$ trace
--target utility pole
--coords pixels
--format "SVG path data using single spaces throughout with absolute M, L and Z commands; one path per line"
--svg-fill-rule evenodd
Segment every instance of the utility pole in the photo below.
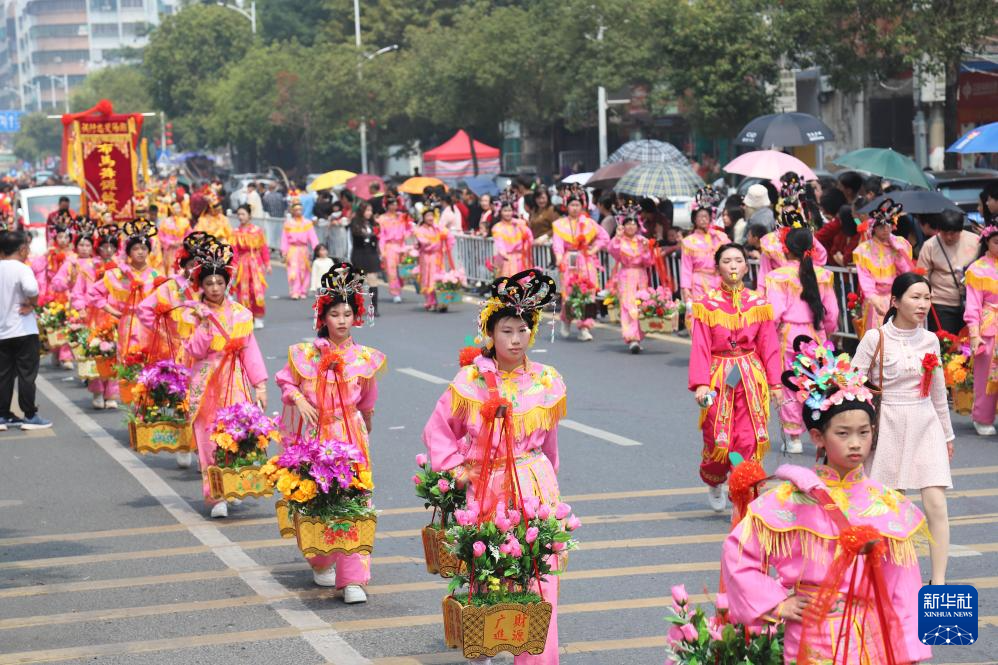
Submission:
M 357 67 L 358 83 L 362 84 L 362 62 L 363 54 L 361 50 L 362 46 L 360 20 L 360 7 L 359 0 L 354 0 L 355 42 L 358 54 Z M 362 116 L 360 120 L 359 134 L 360 140 L 361 166 L 361 173 L 368 173 L 367 144 L 366 117 Z

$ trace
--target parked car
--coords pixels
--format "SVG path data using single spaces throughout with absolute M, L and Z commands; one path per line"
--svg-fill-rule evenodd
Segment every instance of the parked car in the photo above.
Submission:
M 977 213 L 980 193 L 987 184 L 998 180 L 998 170 L 981 169 L 962 171 L 956 170 L 935 172 L 926 174 L 934 188 L 952 201 L 967 213 Z
M 58 198 L 65 196 L 70 199 L 70 209 L 75 212 L 79 211 L 81 200 L 81 191 L 79 187 L 73 186 L 45 186 L 18 190 L 15 208 L 21 226 L 31 237 L 30 251 L 32 255 L 39 255 L 44 253 L 47 249 L 46 221 L 49 214 L 58 208 Z

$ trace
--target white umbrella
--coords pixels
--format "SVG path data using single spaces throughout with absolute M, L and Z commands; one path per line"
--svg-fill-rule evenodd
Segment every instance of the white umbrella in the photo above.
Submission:
M 584 173 L 578 173 L 572 174 L 562 179 L 561 184 L 578 184 L 583 185 L 588 181 L 593 174 L 592 172 L 586 172 Z

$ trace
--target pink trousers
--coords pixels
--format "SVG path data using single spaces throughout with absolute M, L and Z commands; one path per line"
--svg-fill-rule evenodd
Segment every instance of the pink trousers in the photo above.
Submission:
M 996 409 L 998 405 L 998 394 L 988 395 L 986 391 L 995 344 L 995 338 L 984 338 L 984 351 L 979 355 L 974 356 L 974 375 L 973 379 L 974 389 L 974 403 L 972 411 L 972 421 L 984 425 L 991 424 L 995 421 Z
M 88 379 L 87 384 L 88 390 L 95 395 L 101 395 L 106 399 L 117 400 L 119 397 L 119 386 L 117 380 Z
M 371 578 L 370 567 L 370 554 L 354 554 L 350 555 L 338 554 L 323 555 L 306 559 L 314 570 L 323 571 L 335 565 L 336 579 L 336 588 L 341 589 L 349 585 L 357 585 L 364 586 L 368 584 Z
M 404 245 L 397 243 L 386 243 L 383 252 L 384 268 L 389 284 L 389 291 L 392 296 L 397 296 L 401 295 L 403 283 L 398 274 L 398 269 L 400 257 L 406 249 Z

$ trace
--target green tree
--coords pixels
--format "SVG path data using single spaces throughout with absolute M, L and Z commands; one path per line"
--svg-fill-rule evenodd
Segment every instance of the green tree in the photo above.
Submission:
M 22 116 L 19 132 L 15 135 L 13 149 L 16 156 L 20 159 L 35 163 L 45 157 L 59 155 L 61 151 L 62 131 L 62 125 L 58 120 L 47 118 L 44 112 L 36 112 Z
M 323 27 L 331 22 L 334 16 L 329 0 L 257 0 L 257 21 L 258 29 L 266 43 L 277 42 L 287 42 L 295 40 L 305 46 L 312 46 L 323 33 Z

